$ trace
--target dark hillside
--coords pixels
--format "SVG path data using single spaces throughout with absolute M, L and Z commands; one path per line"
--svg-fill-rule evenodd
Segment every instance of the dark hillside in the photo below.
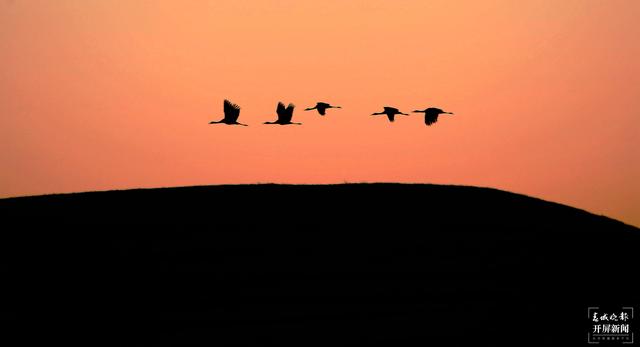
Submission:
M 563 205 L 493 189 L 456 186 L 385 184 L 326 185 L 322 186 L 260 185 L 191 187 L 101 192 L 0 199 L 2 270 L 9 280 L 0 319 L 13 322 L 35 317 L 45 324 L 73 317 L 68 330 L 56 329 L 55 336 L 92 343 L 107 340 L 118 345 L 345 345 L 407 345 L 411 341 L 424 345 L 437 341 L 450 345 L 473 343 L 495 345 L 585 345 L 588 329 L 587 306 L 640 306 L 640 287 L 635 279 L 639 263 L 635 253 L 640 247 L 640 231 L 632 226 Z

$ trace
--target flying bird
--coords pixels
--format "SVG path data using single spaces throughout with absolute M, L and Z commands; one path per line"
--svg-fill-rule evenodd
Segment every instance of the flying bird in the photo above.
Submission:
M 417 113 L 425 113 L 425 123 L 428 127 L 429 126 L 437 122 L 438 116 L 441 114 L 449 114 L 453 115 L 454 114 L 450 112 L 446 112 L 438 108 L 428 108 L 424 110 L 415 110 L 412 112 Z
M 384 107 L 384 111 L 382 112 L 374 113 L 371 115 L 383 115 L 383 114 L 387 115 L 388 118 L 390 122 L 393 122 L 395 119 L 395 115 L 398 114 L 405 115 L 409 115 L 399 111 L 397 108 L 391 107 Z
M 276 112 L 278 116 L 277 120 L 273 122 L 266 122 L 263 124 L 270 124 L 287 125 L 291 124 L 300 125 L 303 123 L 295 123 L 291 122 L 293 116 L 293 112 L 295 107 L 291 102 L 285 109 L 285 105 L 280 101 L 277 106 Z
M 212 121 L 208 124 L 216 124 L 239 125 L 246 126 L 248 125 L 240 123 L 236 120 L 238 120 L 240 112 L 240 107 L 236 104 L 230 102 L 229 100 L 225 99 L 224 102 L 224 118 L 219 121 Z
M 326 109 L 333 108 L 342 108 L 339 106 L 333 106 L 327 103 L 321 102 L 317 102 L 316 106 L 312 108 L 306 108 L 305 111 L 308 111 L 317 109 L 318 113 L 322 116 L 324 116 L 326 113 Z

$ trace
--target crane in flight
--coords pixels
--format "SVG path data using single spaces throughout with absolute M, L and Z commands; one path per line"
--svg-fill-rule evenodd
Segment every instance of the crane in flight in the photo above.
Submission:
M 446 112 L 441 109 L 437 108 L 428 108 L 424 110 L 415 110 L 412 112 L 417 113 L 424 113 L 425 115 L 425 123 L 427 126 L 431 126 L 432 124 L 436 123 L 440 114 L 448 114 L 452 115 L 454 114 L 450 112 Z
M 247 124 L 242 124 L 237 121 L 239 117 L 240 111 L 240 107 L 236 104 L 233 103 L 226 99 L 224 101 L 224 118 L 219 121 L 212 121 L 208 124 L 217 124 L 238 125 L 247 126 Z
M 316 110 L 317 110 L 320 115 L 323 116 L 326 114 L 326 110 L 330 108 L 342 108 L 339 106 L 334 106 L 324 102 L 317 102 L 316 106 L 315 106 L 311 108 L 306 108 L 305 111 Z
M 390 122 L 394 122 L 395 118 L 395 115 L 399 114 L 402 115 L 409 115 L 405 113 L 403 113 L 396 108 L 392 107 L 385 106 L 383 112 L 379 112 L 371 114 L 373 115 L 383 115 L 383 114 L 387 116 Z
M 291 122 L 293 116 L 293 112 L 295 107 L 291 102 L 285 109 L 285 105 L 281 102 L 279 102 L 276 111 L 278 118 L 276 121 L 263 123 L 266 124 L 290 125 L 291 124 L 300 125 L 303 123 L 297 123 Z

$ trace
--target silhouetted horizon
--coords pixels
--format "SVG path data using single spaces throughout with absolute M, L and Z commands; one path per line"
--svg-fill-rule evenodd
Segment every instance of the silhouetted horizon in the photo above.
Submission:
M 82 322 L 60 333 L 68 337 L 106 341 L 114 345 L 161 345 L 332 346 L 338 341 L 352 345 L 389 346 L 448 344 L 472 345 L 485 338 L 523 345 L 576 345 L 584 342 L 590 326 L 586 324 L 587 307 L 595 305 L 631 305 L 640 301 L 640 286 L 628 278 L 638 267 L 636 252 L 640 244 L 640 229 L 568 206 L 490 188 L 417 184 L 364 184 L 323 185 L 238 185 L 148 189 L 58 195 L 0 200 L 0 218 L 6 226 L 0 234 L 4 274 L 18 278 L 4 287 L 8 299 L 0 310 L 2 318 L 41 317 L 43 326 L 65 317 L 83 317 Z M 539 329 L 541 323 L 558 320 L 550 312 L 562 312 L 562 329 Z M 616 285 L 594 285 L 596 275 L 619 279 Z M 56 280 L 43 287 L 42 279 Z
M 153 191 L 190 189 L 209 188 L 240 187 L 315 187 L 320 188 L 325 187 L 350 186 L 411 186 L 420 187 L 463 188 L 475 189 L 493 191 L 505 193 L 567 207 L 600 217 L 602 217 L 637 228 L 639 227 L 609 216 L 590 211 L 583 208 L 527 194 L 515 192 L 503 189 L 486 186 L 482 186 L 453 184 L 413 183 L 401 182 L 355 182 L 333 183 L 305 183 L 301 184 L 289 183 L 267 182 L 257 182 L 255 183 L 228 183 L 203 185 L 181 186 L 122 188 L 118 188 L 99 190 L 82 191 L 60 192 L 56 192 L 28 195 L 12 196 L 0 198 L 0 202 L 4 200 L 54 197 L 61 196 L 124 192 L 141 191 Z
M 640 224 L 638 141 L 638 54 L 640 46 L 636 30 L 640 1 L 617 1 L 614 7 L 603 1 L 431 1 L 206 1 L 29 1 L 13 0 L 11 6 L 0 6 L 0 45 L 3 49 L 3 72 L 0 76 L 0 136 L 4 140 L 0 150 L 0 197 L 63 190 L 101 189 L 105 187 L 204 182 L 252 182 L 270 178 L 283 182 L 339 182 L 346 179 L 455 182 L 506 187 L 576 204 Z M 273 105 L 279 101 L 296 104 L 293 120 L 305 126 L 264 127 L 263 122 L 277 120 Z M 220 104 L 226 99 L 242 108 L 236 121 L 249 126 L 229 125 Z M 411 112 L 432 107 L 456 113 L 452 116 L 442 114 L 428 127 L 425 114 Z M 372 116 L 385 106 L 395 107 L 409 116 Z M 343 107 L 308 111 L 319 103 Z

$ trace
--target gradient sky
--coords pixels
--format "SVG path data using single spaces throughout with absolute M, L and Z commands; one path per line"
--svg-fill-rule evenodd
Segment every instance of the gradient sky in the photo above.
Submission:
M 495 0 L 491 1 L 369 0 L 236 0 L 230 1 L 137 0 L 0 0 L 0 197 L 124 188 L 269 182 L 292 183 L 409 182 L 487 186 L 544 198 L 640 225 L 640 0 Z M 400 117 L 393 123 L 369 115 L 388 104 L 404 111 L 434 106 L 457 113 L 453 118 L 441 118 L 435 126 L 426 127 L 421 116 Z M 252 126 L 239 127 L 206 124 L 222 118 L 222 102 L 226 97 L 242 106 L 240 121 Z M 260 124 L 274 119 L 277 100 L 298 105 L 293 119 L 305 125 L 284 127 Z M 343 110 L 330 110 L 326 118 L 302 109 L 323 100 L 343 106 Z

